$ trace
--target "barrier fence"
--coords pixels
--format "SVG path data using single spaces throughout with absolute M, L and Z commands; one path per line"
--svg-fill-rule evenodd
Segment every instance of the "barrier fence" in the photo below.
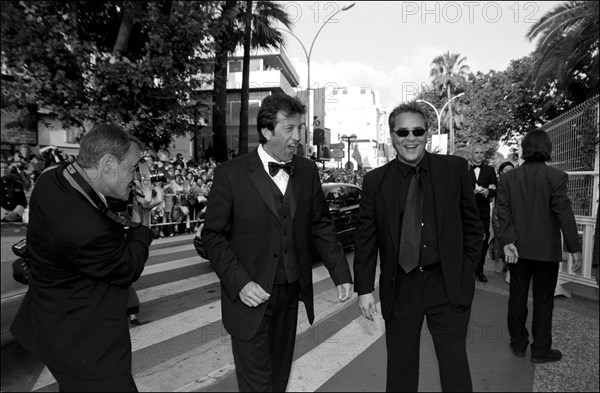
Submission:
M 565 247 L 563 247 L 563 262 L 559 275 L 559 280 L 566 282 L 573 282 L 592 287 L 597 287 L 596 276 L 598 268 L 593 266 L 592 254 L 599 195 L 599 167 L 598 146 L 600 113 L 599 96 L 590 99 L 546 124 L 542 127 L 548 134 L 553 144 L 552 162 L 548 164 L 564 171 L 569 175 L 569 196 L 572 202 L 578 228 L 582 241 L 583 265 L 577 270 L 573 270 L 572 261 Z

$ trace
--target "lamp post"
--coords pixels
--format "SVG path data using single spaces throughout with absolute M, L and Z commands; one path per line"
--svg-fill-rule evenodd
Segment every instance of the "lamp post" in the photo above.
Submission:
M 341 137 L 342 141 L 347 142 L 348 144 L 348 156 L 347 167 L 350 168 L 350 153 L 351 143 L 355 142 L 357 138 L 356 134 L 352 134 L 349 136 L 348 136 L 345 134 L 344 133 Z
M 444 110 L 447 105 L 453 100 L 464 95 L 464 92 L 453 97 L 446 102 L 443 106 L 439 112 L 438 111 L 434 105 L 428 101 L 420 99 L 416 100 L 417 102 L 421 102 L 427 104 L 431 107 L 432 107 L 434 111 L 436 114 L 438 122 L 438 142 L 440 142 L 441 138 L 441 114 Z M 452 142 L 450 145 L 450 154 L 454 154 L 454 147 Z M 453 135 L 449 138 L 453 141 Z M 453 129 L 452 132 L 453 133 Z
M 309 131 L 312 135 L 313 118 L 312 120 L 313 112 L 313 107 L 314 103 L 312 97 L 312 92 L 310 80 L 310 62 L 313 48 L 316 40 L 321 31 L 328 22 L 335 16 L 342 11 L 346 11 L 356 5 L 356 2 L 352 2 L 343 6 L 334 13 L 327 17 L 315 35 L 311 43 L 309 51 L 307 51 L 301 40 L 293 33 L 289 30 L 285 29 L 278 29 L 289 34 L 299 42 L 304 52 L 306 58 L 308 71 L 307 78 L 307 93 L 308 107 L 306 120 L 305 137 L 305 150 L 307 156 L 308 154 L 308 148 L 307 148 L 309 137 Z

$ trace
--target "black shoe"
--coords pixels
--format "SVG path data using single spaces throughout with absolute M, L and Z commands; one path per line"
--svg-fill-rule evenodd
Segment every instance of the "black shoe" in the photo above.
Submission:
M 514 355 L 520 358 L 523 358 L 525 355 L 525 351 L 520 351 L 515 348 L 512 343 L 509 345 L 511 350 Z
M 137 326 L 140 326 L 147 323 L 147 321 L 141 321 L 136 318 L 137 317 L 130 316 L 129 320 L 130 324 Z
M 476 276 L 479 280 L 480 281 L 484 283 L 489 281 L 488 280 L 486 276 L 485 276 L 483 272 L 479 273 L 476 273 Z
M 554 349 L 550 349 L 543 353 L 544 354 L 534 356 L 534 354 L 532 354 L 530 358 L 531 362 L 538 364 L 542 364 L 544 363 L 560 361 L 562 358 L 562 354 L 560 350 Z

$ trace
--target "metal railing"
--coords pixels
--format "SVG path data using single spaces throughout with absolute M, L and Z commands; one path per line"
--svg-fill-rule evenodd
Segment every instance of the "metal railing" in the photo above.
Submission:
M 563 282 L 573 282 L 592 287 L 597 287 L 596 276 L 596 267 L 592 266 L 592 256 L 596 217 L 598 213 L 599 187 L 599 167 L 598 146 L 596 145 L 595 156 L 593 160 L 593 170 L 590 170 L 591 161 L 585 162 L 582 135 L 589 132 L 588 127 L 594 127 L 597 138 L 600 115 L 600 108 L 597 95 L 583 103 L 549 122 L 542 127 L 548 134 L 553 144 L 553 161 L 548 164 L 564 171 L 569 175 L 569 196 L 571 200 L 582 244 L 583 264 L 579 269 L 573 270 L 572 259 L 563 244 L 563 263 L 560 268 L 559 279 Z

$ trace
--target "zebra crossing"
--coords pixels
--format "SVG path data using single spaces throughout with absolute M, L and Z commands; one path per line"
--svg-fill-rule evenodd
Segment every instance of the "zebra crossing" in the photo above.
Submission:
M 139 318 L 149 322 L 143 325 L 132 327 L 130 331 L 133 355 L 133 373 L 139 391 L 190 391 L 209 390 L 234 371 L 230 339 L 221 322 L 220 290 L 218 277 L 210 268 L 208 261 L 198 256 L 193 246 L 191 236 L 157 240 L 151 247 L 149 259 L 141 278 L 135 286 L 141 303 Z M 312 328 L 308 323 L 304 307 L 300 306 L 297 331 L 298 340 L 304 338 L 305 344 L 295 360 L 289 386 L 289 391 L 314 391 L 338 370 L 342 368 L 383 335 L 383 321 L 374 324 L 360 317 L 355 296 L 351 302 L 338 303 L 337 292 L 326 268 L 320 264 L 313 267 L 314 302 L 316 319 Z M 31 391 L 47 391 L 57 388 L 56 382 L 46 367 L 41 370 L 22 377 L 34 379 L 29 385 Z M 177 272 L 195 267 L 203 273 L 182 278 Z M 337 314 L 344 312 L 349 315 L 342 323 L 335 320 Z M 18 390 L 17 385 L 7 386 L 3 382 L 2 391 Z

